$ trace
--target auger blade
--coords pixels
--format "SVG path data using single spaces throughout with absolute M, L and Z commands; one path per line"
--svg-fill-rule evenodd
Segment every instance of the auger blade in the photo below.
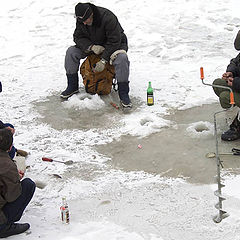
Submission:
M 216 223 L 220 223 L 223 219 L 229 216 L 229 214 L 223 211 L 223 213 L 221 210 L 220 214 L 219 214 L 214 217 L 213 216 L 213 221 Z
M 222 193 L 221 195 L 217 189 L 215 192 L 214 190 L 214 195 L 218 197 L 219 197 L 222 201 L 227 199 L 224 197 L 223 197 Z
M 223 214 L 228 213 L 225 211 L 221 208 L 220 207 L 218 202 L 216 205 L 215 203 L 215 208 L 217 209 Z

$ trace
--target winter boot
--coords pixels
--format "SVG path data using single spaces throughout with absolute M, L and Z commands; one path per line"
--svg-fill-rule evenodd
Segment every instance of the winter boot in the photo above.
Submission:
M 66 99 L 70 97 L 74 94 L 79 92 L 79 84 L 78 73 L 74 74 L 67 74 L 68 85 L 65 91 L 62 92 L 60 96 L 61 97 L 64 99 Z
M 132 108 L 132 104 L 129 97 L 129 82 L 118 82 L 118 92 L 122 107 L 125 108 Z
M 238 114 L 230 126 L 230 129 L 222 134 L 221 137 L 222 140 L 225 141 L 233 141 L 239 139 L 240 139 L 240 123 L 238 118 Z
M 18 223 L 13 223 L 11 224 L 6 226 L 4 229 L 0 230 L 0 238 L 5 238 L 10 236 L 19 234 L 24 232 L 30 228 L 30 225 L 27 223 L 22 224 Z

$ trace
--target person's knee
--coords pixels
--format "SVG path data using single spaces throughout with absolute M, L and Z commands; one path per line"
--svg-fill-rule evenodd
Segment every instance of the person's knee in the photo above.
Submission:
M 213 85 L 226 86 L 227 86 L 226 80 L 225 80 L 221 78 L 217 78 L 219 79 L 216 79 L 213 81 Z
M 25 189 L 29 192 L 34 192 L 36 187 L 35 181 L 34 183 L 30 178 L 26 178 L 21 181 L 22 189 Z
M 226 109 L 231 107 L 230 100 L 230 96 L 229 91 L 224 91 L 220 93 L 219 98 L 220 104 L 222 108 Z
M 123 53 L 119 53 L 117 57 L 114 62 L 114 64 L 117 64 L 115 65 L 120 64 L 125 64 L 129 65 L 130 62 L 129 62 L 127 54 Z
M 215 79 L 212 84 L 213 85 L 213 89 L 216 95 L 219 96 L 220 96 L 221 92 L 226 90 L 220 87 L 223 86 L 228 86 L 225 80 L 220 78 L 217 79 Z
M 67 49 L 66 54 L 66 55 L 71 56 L 76 52 L 76 47 L 75 46 L 71 46 Z

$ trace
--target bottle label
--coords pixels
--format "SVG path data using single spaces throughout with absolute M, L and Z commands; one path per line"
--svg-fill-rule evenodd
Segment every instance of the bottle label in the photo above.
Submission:
M 69 224 L 69 212 L 67 208 L 66 215 L 65 223 Z
M 149 105 L 153 105 L 154 104 L 154 100 L 153 96 L 148 96 L 147 99 L 147 104 Z
M 68 208 L 64 207 L 61 207 L 61 216 L 62 222 L 68 224 L 69 222 L 69 212 Z

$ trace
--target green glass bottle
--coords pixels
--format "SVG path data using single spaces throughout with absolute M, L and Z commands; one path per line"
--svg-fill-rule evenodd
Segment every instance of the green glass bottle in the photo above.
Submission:
M 151 105 L 155 104 L 154 103 L 153 88 L 152 88 L 150 80 L 148 85 L 147 92 L 147 105 L 151 106 Z

